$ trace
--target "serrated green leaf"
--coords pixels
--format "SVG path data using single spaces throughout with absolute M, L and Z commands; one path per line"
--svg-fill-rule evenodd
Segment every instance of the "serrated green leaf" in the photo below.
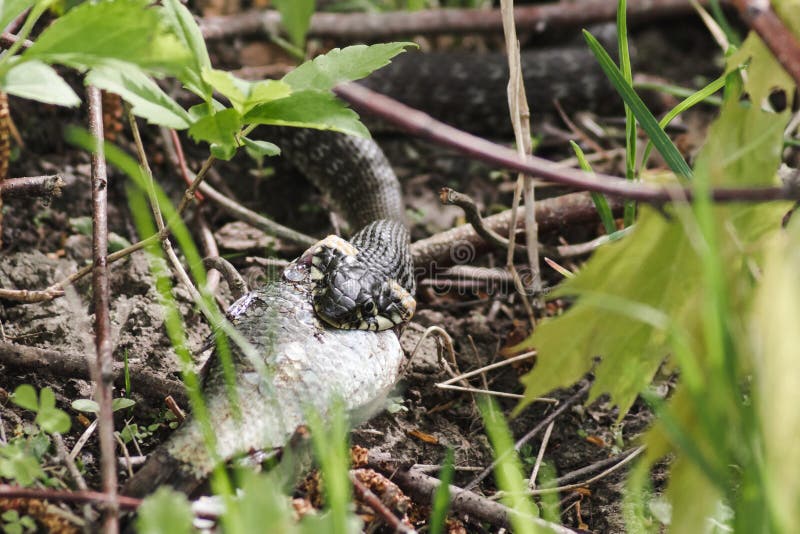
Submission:
M 99 413 L 99 406 L 97 402 L 93 400 L 89 399 L 77 399 L 71 402 L 71 406 L 74 410 L 87 413 Z
M 86 77 L 86 83 L 96 86 L 101 89 L 120 95 L 124 100 L 131 104 L 133 113 L 151 123 L 175 129 L 187 129 L 191 122 L 188 112 L 172 99 L 143 71 L 133 66 L 116 65 L 93 68 Z
M 596 56 L 601 67 L 608 78 L 647 134 L 672 171 L 681 176 L 691 179 L 692 173 L 691 169 L 675 146 L 660 126 L 655 118 L 635 91 L 631 84 L 627 82 L 617 66 L 602 46 L 588 31 L 584 30 L 584 36 L 592 52 Z
M 144 499 L 138 510 L 136 525 L 138 534 L 187 534 L 193 532 L 192 522 L 194 518 L 189 501 L 183 494 L 162 486 L 156 492 Z
M 228 145 L 236 146 L 235 135 L 241 128 L 242 124 L 241 115 L 234 109 L 226 109 L 207 116 L 192 124 L 189 130 L 189 134 L 197 141 L 205 141 L 211 144 Z
M 667 332 L 635 318 L 635 314 L 613 312 L 599 300 L 603 294 L 614 300 L 630 303 L 631 309 L 641 305 L 657 310 L 670 318 L 675 327 L 691 333 L 699 323 L 703 291 L 702 263 L 696 247 L 698 229 L 673 211 L 668 220 L 658 212 L 643 208 L 640 220 L 629 238 L 600 248 L 575 278 L 564 283 L 555 295 L 591 293 L 593 298 L 581 299 L 563 315 L 540 325 L 525 345 L 539 350 L 538 366 L 524 378 L 527 399 L 573 383 L 592 368 L 595 355 L 603 358 L 597 368 L 591 398 L 607 391 L 623 414 L 650 380 L 670 348 Z M 695 174 L 707 176 L 714 186 L 761 186 L 774 184 L 782 146 L 782 133 L 789 115 L 766 113 L 754 106 L 743 105 L 734 97 L 723 104 L 721 119 L 709 130 L 709 140 L 698 158 Z M 753 290 L 750 284 L 733 283 L 740 277 L 749 278 L 745 265 L 752 260 L 741 251 L 752 251 L 765 237 L 779 228 L 785 204 L 714 207 L 715 223 L 723 240 L 721 244 L 722 263 L 728 270 L 730 307 L 734 316 Z
M 228 98 L 233 106 L 239 113 L 244 114 L 256 105 L 287 97 L 291 94 L 291 87 L 283 81 L 267 80 L 252 82 L 241 79 L 226 71 L 206 68 L 202 72 L 203 80 L 209 84 L 218 92 Z
M 13 403 L 22 408 L 36 412 L 39 407 L 38 396 L 34 387 L 28 384 L 22 384 L 16 388 L 11 398 Z
M 329 91 L 339 83 L 361 79 L 375 70 L 388 64 L 392 58 L 402 52 L 407 47 L 417 45 L 407 42 L 396 42 L 372 45 L 356 45 L 347 47 L 343 49 L 334 49 L 327 53 L 304 63 L 291 72 L 284 76 L 283 81 L 287 83 L 296 91 Z
M 281 14 L 281 23 L 286 30 L 293 44 L 299 47 L 304 47 L 306 34 L 310 25 L 311 17 L 315 10 L 315 0 L 274 0 L 274 4 Z
M 47 63 L 58 63 L 81 69 L 105 65 L 110 60 L 122 61 L 167 73 L 177 74 L 183 70 L 189 60 L 189 52 L 174 35 L 168 32 L 158 10 L 150 7 L 149 0 L 114 0 L 94 3 L 86 2 L 72 9 L 42 32 L 31 47 L 22 56 L 24 60 L 38 59 Z
M 7 93 L 20 97 L 46 103 L 72 107 L 77 106 L 81 103 L 80 99 L 68 84 L 57 73 L 53 68 L 39 61 L 19 62 L 8 70 L 0 81 L 0 87 Z
M 5 28 L 19 15 L 26 9 L 30 7 L 34 4 L 34 0 L 4 0 L 0 5 L 0 29 Z
M 298 91 L 286 98 L 259 105 L 255 107 L 244 116 L 245 123 L 313 128 L 325 130 L 332 130 L 368 138 L 370 134 L 366 128 L 359 120 L 357 114 L 336 98 L 331 93 L 314 91 Z
M 135 401 L 129 398 L 121 397 L 112 399 L 112 411 L 115 412 L 125 409 L 129 408 L 135 405 L 136 403 Z

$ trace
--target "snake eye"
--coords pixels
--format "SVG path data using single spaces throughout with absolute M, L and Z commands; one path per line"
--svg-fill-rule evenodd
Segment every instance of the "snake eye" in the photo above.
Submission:
M 375 314 L 376 307 L 375 306 L 374 302 L 371 300 L 369 300 L 363 304 L 362 309 L 364 314 L 370 316 Z

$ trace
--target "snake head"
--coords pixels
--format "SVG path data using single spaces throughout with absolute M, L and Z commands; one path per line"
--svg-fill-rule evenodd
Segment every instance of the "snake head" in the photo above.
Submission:
M 412 295 L 395 280 L 386 276 L 382 271 L 373 269 L 362 261 L 352 244 L 335 236 L 329 236 L 313 248 L 311 263 L 311 278 L 316 283 L 312 291 L 313 306 L 318 316 L 327 323 L 337 328 L 379 331 L 390 329 L 409 320 L 415 311 L 416 302 Z

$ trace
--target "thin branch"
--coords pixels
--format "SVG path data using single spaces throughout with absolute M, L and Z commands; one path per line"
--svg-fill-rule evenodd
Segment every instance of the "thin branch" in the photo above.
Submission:
M 409 12 L 361 13 L 315 13 L 312 17 L 308 33 L 309 37 L 327 37 L 357 41 L 373 39 L 384 40 L 391 37 L 418 35 L 498 32 L 503 27 L 499 9 L 436 9 Z M 591 0 L 580 2 L 554 2 L 548 5 L 516 7 L 514 14 L 518 28 L 538 32 L 550 29 L 586 26 L 600 22 L 613 20 L 616 15 L 616 3 L 608 0 Z M 282 30 L 280 15 L 275 11 L 246 11 L 235 15 L 208 17 L 200 21 L 202 34 L 207 40 L 222 39 L 235 36 L 249 35 L 280 34 Z M 655 19 L 660 17 L 690 14 L 692 10 L 690 0 L 629 0 L 628 11 L 631 18 L 642 21 Z
M 5 179 L 0 186 L 0 194 L 4 200 L 15 198 L 25 198 L 40 197 L 48 204 L 55 197 L 61 196 L 61 189 L 64 185 L 64 181 L 60 175 L 45 175 L 41 176 L 12 178 Z
M 232 264 L 222 257 L 217 256 L 215 257 L 208 257 L 203 259 L 203 264 L 206 269 L 215 271 L 221 273 L 228 285 L 234 300 L 238 299 L 249 291 L 246 281 L 244 279 L 233 266 Z
M 733 0 L 744 20 L 751 28 L 755 30 L 779 62 L 800 87 L 800 41 L 787 27 L 772 8 L 769 0 Z
M 469 517 L 474 520 L 505 528 L 511 528 L 510 518 L 520 513 L 512 509 L 470 491 L 451 485 L 450 490 L 450 504 L 452 512 Z M 429 504 L 433 502 L 433 497 L 441 484 L 440 480 L 420 472 L 413 470 L 400 469 L 393 472 L 392 479 L 404 492 L 418 503 Z M 521 516 L 539 527 L 540 531 L 544 531 L 559 534 L 574 534 L 575 531 L 567 527 L 546 521 L 537 517 Z
M 640 446 L 631 452 L 620 461 L 596 475 L 582 482 L 556 487 L 551 487 L 536 489 L 530 489 L 524 493 L 528 495 L 540 495 L 556 493 L 582 488 L 600 480 L 617 471 L 629 463 L 645 450 L 645 446 Z M 500 491 L 491 497 L 494 499 L 501 499 L 509 493 Z
M 396 516 L 381 500 L 377 495 L 373 492 L 351 472 L 350 479 L 353 485 L 355 495 L 376 512 L 381 519 L 391 528 L 393 532 L 400 532 L 409 534 L 417 532 Z
M 104 143 L 101 94 L 98 88 L 89 85 L 87 90 L 89 106 L 89 128 L 95 144 L 91 159 L 93 242 L 93 294 L 95 317 L 95 334 L 96 364 L 93 379 L 95 383 L 95 394 L 99 407 L 98 419 L 99 423 L 100 454 L 103 491 L 108 495 L 110 505 L 103 512 L 103 531 L 107 534 L 115 534 L 119 531 L 117 497 L 117 479 L 112 401 L 113 393 L 113 365 L 110 316 L 109 312 L 110 302 L 107 255 L 108 245 L 107 202 L 108 179 L 103 147 Z
M 486 242 L 506 250 L 511 244 L 509 240 L 485 226 L 483 219 L 477 206 L 472 198 L 468 195 L 456 191 L 447 187 L 442 187 L 439 194 L 440 202 L 445 205 L 455 205 L 461 208 L 464 212 L 466 219 L 472 226 L 477 234 L 483 238 Z M 525 250 L 523 246 L 518 246 L 514 249 L 521 252 Z M 516 209 L 516 205 L 511 209 Z
M 438 274 L 438 270 L 455 264 L 459 265 L 471 262 L 478 253 L 489 249 L 483 239 L 478 235 L 470 224 L 465 224 L 412 243 L 411 250 L 417 275 Z M 574 193 L 543 200 L 537 203 L 536 218 L 541 232 L 549 231 L 575 224 L 596 221 L 598 217 L 596 209 L 590 195 L 586 193 Z M 483 218 L 483 225 L 497 233 L 507 234 L 511 223 L 512 209 L 501 213 Z M 608 201 L 613 213 L 621 213 L 623 202 L 614 196 Z
M 335 86 L 334 93 L 351 104 L 357 111 L 373 114 L 417 136 L 456 150 L 471 158 L 509 169 L 538 176 L 543 179 L 571 187 L 657 204 L 676 201 L 689 202 L 693 197 L 693 191 L 688 188 L 671 186 L 667 187 L 641 183 L 633 183 L 621 178 L 597 173 L 589 173 L 573 169 L 563 168 L 552 162 L 535 156 L 521 158 L 512 150 L 454 128 L 438 121 L 424 113 L 409 107 L 393 99 L 353 83 L 346 83 Z M 756 202 L 800 199 L 800 190 L 784 187 L 720 188 L 711 190 L 711 199 L 717 202 Z
M 589 389 L 592 383 L 588 382 L 583 386 L 574 394 L 560 405 L 551 413 L 538 424 L 515 443 L 514 451 L 519 451 L 520 447 L 532 439 L 543 429 L 558 417 L 568 408 L 577 402 Z M 464 487 L 469 490 L 475 487 L 489 475 L 503 458 L 503 456 L 495 459 L 489 466 L 469 483 Z M 506 454 L 510 454 L 509 450 Z
M 547 427 L 544 435 L 529 479 L 528 486 L 531 490 L 535 490 L 537 476 L 543 459 L 544 453 L 548 445 L 552 430 L 554 426 L 554 421 L 551 421 Z
M 77 352 L 73 353 L 40 348 L 0 341 L 0 364 L 10 369 L 35 370 L 39 373 L 45 373 L 65 379 L 71 378 L 90 379 L 89 363 L 85 355 Z M 153 372 L 145 365 L 130 367 L 130 377 L 133 389 L 150 399 L 161 400 L 170 394 L 182 403 L 186 402 L 185 388 L 181 381 L 165 377 Z M 115 361 L 111 373 L 115 383 L 120 387 L 124 387 L 124 363 Z
M 630 449 L 609 458 L 606 458 L 565 474 L 551 482 L 556 486 L 564 486 L 583 477 L 617 464 L 621 461 L 627 458 L 639 448 Z

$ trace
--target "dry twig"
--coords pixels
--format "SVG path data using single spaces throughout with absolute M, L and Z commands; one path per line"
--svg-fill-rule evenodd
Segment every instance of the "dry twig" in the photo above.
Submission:
M 413 35 L 497 32 L 502 28 L 502 18 L 499 9 L 437 9 L 411 12 L 359 13 L 316 13 L 312 16 L 308 37 L 326 37 L 359 41 Z M 588 0 L 580 2 L 554 2 L 543 5 L 516 7 L 514 16 L 520 29 L 538 32 L 550 29 L 585 26 L 615 19 L 617 4 L 608 0 Z M 201 31 L 207 40 L 254 34 L 279 34 L 281 30 L 280 15 L 275 11 L 245 11 L 235 15 L 208 17 L 201 20 Z M 628 0 L 629 17 L 639 21 L 656 19 L 660 17 L 690 14 L 692 10 L 689 0 Z
M 101 97 L 99 88 L 89 86 L 88 91 L 89 113 L 89 128 L 95 144 L 91 159 L 92 188 L 93 250 L 93 291 L 95 318 L 95 347 L 97 352 L 96 363 L 92 373 L 95 386 L 95 395 L 99 406 L 98 421 L 103 489 L 108 497 L 108 505 L 103 514 L 103 529 L 106 534 L 114 534 L 119 531 L 117 497 L 117 479 L 112 401 L 113 381 L 113 365 L 109 308 L 110 302 L 107 252 L 108 248 L 107 199 L 108 180 L 103 145 L 104 141 Z

